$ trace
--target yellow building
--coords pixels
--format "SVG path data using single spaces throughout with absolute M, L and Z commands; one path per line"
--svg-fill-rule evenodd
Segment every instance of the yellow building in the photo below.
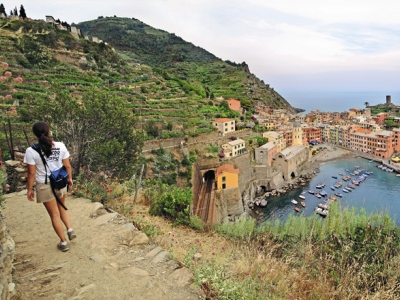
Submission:
M 239 169 L 235 169 L 232 165 L 228 164 L 225 164 L 220 166 L 216 169 L 216 174 L 217 190 L 225 189 L 229 188 L 238 187 L 239 179 L 238 181 Z
M 281 132 L 272 131 L 268 131 L 263 133 L 263 137 L 268 138 L 268 141 L 275 141 L 277 145 L 278 149 L 278 153 L 279 152 L 286 148 L 286 139 L 283 133 Z

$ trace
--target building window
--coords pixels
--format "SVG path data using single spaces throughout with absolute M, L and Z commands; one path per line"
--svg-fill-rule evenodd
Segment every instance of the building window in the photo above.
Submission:
M 224 175 L 222 178 L 222 182 L 226 182 L 226 177 Z
M 224 184 L 226 183 L 222 184 L 222 189 L 226 189 L 226 184 Z

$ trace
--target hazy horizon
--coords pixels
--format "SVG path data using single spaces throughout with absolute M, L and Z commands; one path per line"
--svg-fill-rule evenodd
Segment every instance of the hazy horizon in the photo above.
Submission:
M 398 90 L 398 78 L 400 78 L 400 19 L 397 14 L 400 9 L 400 1 L 384 0 L 379 1 L 347 0 L 339 0 L 329 3 L 316 0 L 305 0 L 300 2 L 295 0 L 266 1 L 258 0 L 241 1 L 237 0 L 204 0 L 200 1 L 172 0 L 116 0 L 111 2 L 102 0 L 57 0 L 13 1 L 0 1 L 8 11 L 23 4 L 28 17 L 44 20 L 46 15 L 51 15 L 57 19 L 71 23 L 93 20 L 100 16 L 113 16 L 135 18 L 153 27 L 161 29 L 181 37 L 185 40 L 205 49 L 223 60 L 228 60 L 240 63 L 244 61 L 249 65 L 250 71 L 280 93 L 286 90 L 308 90 L 312 89 L 335 90 Z

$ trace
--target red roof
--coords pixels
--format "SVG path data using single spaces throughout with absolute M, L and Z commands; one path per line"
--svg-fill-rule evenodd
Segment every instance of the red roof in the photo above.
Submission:
M 239 170 L 234 168 L 232 165 L 228 164 L 224 164 L 220 166 L 216 169 L 216 172 L 217 176 L 218 176 L 223 173 L 229 171 L 227 172 L 235 173 L 239 173 Z
M 228 99 L 230 100 L 227 100 L 229 108 L 236 111 L 240 111 L 241 107 L 241 104 L 239 100 L 232 99 Z
M 215 122 L 220 123 L 226 122 L 233 121 L 233 119 L 225 118 L 222 118 L 215 120 Z

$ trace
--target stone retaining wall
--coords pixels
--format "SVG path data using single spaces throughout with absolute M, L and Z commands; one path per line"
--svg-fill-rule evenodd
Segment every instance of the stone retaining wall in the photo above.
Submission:
M 15 152 L 15 160 L 9 160 L 5 162 L 6 171 L 7 175 L 7 182 L 10 186 L 9 193 L 21 191 L 26 189 L 27 177 L 27 164 L 23 163 L 24 153 Z
M 12 274 L 12 264 L 14 256 L 15 248 L 15 244 L 9 233 L 9 231 L 5 225 L 1 213 L 0 214 L 0 300 L 8 300 L 15 296 L 15 283 L 13 283 Z

